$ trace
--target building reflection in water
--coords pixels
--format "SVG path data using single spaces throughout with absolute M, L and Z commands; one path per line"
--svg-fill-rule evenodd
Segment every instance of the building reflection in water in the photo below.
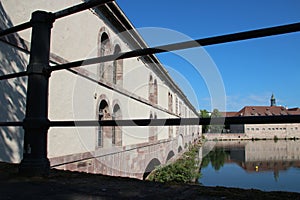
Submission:
M 300 168 L 300 140 L 262 140 L 258 141 L 211 141 L 205 142 L 202 148 L 203 156 L 201 167 L 204 168 L 211 164 L 213 168 L 217 171 L 221 169 L 224 164 L 231 163 L 235 163 L 249 173 L 256 173 L 269 171 L 273 171 L 275 180 L 277 180 L 279 176 L 279 171 L 284 171 L 292 167 L 296 168 Z

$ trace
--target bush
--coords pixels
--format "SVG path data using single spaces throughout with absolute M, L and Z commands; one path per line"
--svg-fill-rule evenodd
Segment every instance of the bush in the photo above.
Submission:
M 155 171 L 155 172 L 150 175 L 149 180 L 158 182 L 162 182 L 167 183 L 165 182 L 180 183 L 187 183 L 199 178 L 200 176 L 198 164 L 196 158 L 198 152 L 197 148 L 193 147 L 187 152 L 183 154 L 182 158 L 179 159 L 173 163 L 169 165 L 162 167 L 158 167 Z

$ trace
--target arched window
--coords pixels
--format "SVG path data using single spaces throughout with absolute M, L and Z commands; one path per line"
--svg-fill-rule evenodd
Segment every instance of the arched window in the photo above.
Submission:
M 110 41 L 107 33 L 103 32 L 101 36 L 100 43 L 99 56 L 105 56 L 109 54 L 110 48 Z M 105 63 L 100 63 L 99 75 L 100 78 L 104 79 L 106 78 L 105 75 Z
M 123 60 L 114 60 L 113 66 L 113 70 L 112 74 L 113 78 L 113 83 L 119 86 L 122 86 L 123 84 Z M 114 50 L 114 54 L 117 54 L 121 52 L 120 46 L 118 45 L 116 45 Z
M 105 120 L 110 119 L 109 107 L 108 106 L 107 102 L 104 100 L 103 99 L 100 103 L 98 115 L 98 120 Z M 104 134 L 106 131 L 107 130 L 103 127 L 98 127 L 97 141 L 97 145 L 98 147 L 102 147 L 103 145 L 103 140 Z
M 168 108 L 169 112 L 173 112 L 173 97 L 171 93 L 169 91 L 168 96 Z M 173 136 L 173 126 L 169 126 L 169 138 L 172 138 Z
M 148 138 L 149 142 L 153 142 L 154 140 L 154 127 L 153 126 L 149 126 L 149 133 Z M 152 119 L 153 119 L 153 115 L 151 111 L 150 114 L 149 118 Z
M 154 103 L 157 104 L 158 102 L 158 90 L 157 81 L 155 78 L 154 83 Z
M 149 87 L 149 91 L 147 92 L 149 92 L 148 97 L 150 98 L 148 98 L 151 103 L 154 103 L 154 87 L 153 78 L 151 74 L 150 73 L 148 87 Z
M 121 146 L 122 144 L 122 130 L 120 126 L 112 126 L 112 144 L 117 146 Z M 113 109 L 112 120 L 117 120 L 122 119 L 122 115 L 121 110 L 118 104 L 116 104 Z
M 175 95 L 175 114 L 178 115 L 178 98 L 176 94 Z
M 153 127 L 154 131 L 153 140 L 156 141 L 157 141 L 158 137 L 157 133 L 158 135 L 158 127 L 156 126 Z M 154 112 L 154 119 L 157 119 L 157 114 L 158 113 Z
M 153 77 L 150 73 L 149 80 L 149 101 L 153 104 L 157 104 L 158 102 L 158 97 L 157 97 L 158 95 L 157 80 L 153 78 Z
M 173 112 L 173 98 L 171 93 L 169 91 L 168 96 L 168 110 L 169 112 Z

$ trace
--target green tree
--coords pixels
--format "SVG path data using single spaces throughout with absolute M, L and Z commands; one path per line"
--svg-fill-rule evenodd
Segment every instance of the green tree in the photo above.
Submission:
M 211 133 L 221 133 L 224 127 L 224 125 L 209 125 L 209 129 Z M 222 117 L 222 115 L 219 111 L 218 109 L 214 109 L 212 113 L 211 114 L 211 118 L 220 117 Z
M 215 148 L 217 149 L 215 149 L 207 154 L 202 160 L 201 167 L 203 168 L 207 167 L 211 162 L 212 167 L 217 171 L 219 171 L 223 166 L 225 162 L 228 159 L 229 155 L 230 154 L 223 149 Z
M 209 118 L 210 117 L 210 113 L 205 109 L 204 110 L 200 110 L 200 114 L 201 118 Z M 207 133 L 208 131 L 209 126 L 207 125 L 203 125 L 202 128 L 202 133 Z

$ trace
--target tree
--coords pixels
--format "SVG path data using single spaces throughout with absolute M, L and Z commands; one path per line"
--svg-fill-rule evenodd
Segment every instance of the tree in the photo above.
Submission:
M 205 109 L 204 110 L 200 110 L 200 116 L 203 118 L 209 118 L 210 117 L 210 113 Z M 209 129 L 208 125 L 203 125 L 202 128 L 202 133 L 207 133 L 208 131 L 208 127 Z
M 214 133 L 221 133 L 224 127 L 224 125 L 209 125 L 209 132 Z M 220 113 L 218 109 L 214 109 L 212 113 L 211 114 L 211 118 L 220 117 L 222 117 L 222 114 Z

